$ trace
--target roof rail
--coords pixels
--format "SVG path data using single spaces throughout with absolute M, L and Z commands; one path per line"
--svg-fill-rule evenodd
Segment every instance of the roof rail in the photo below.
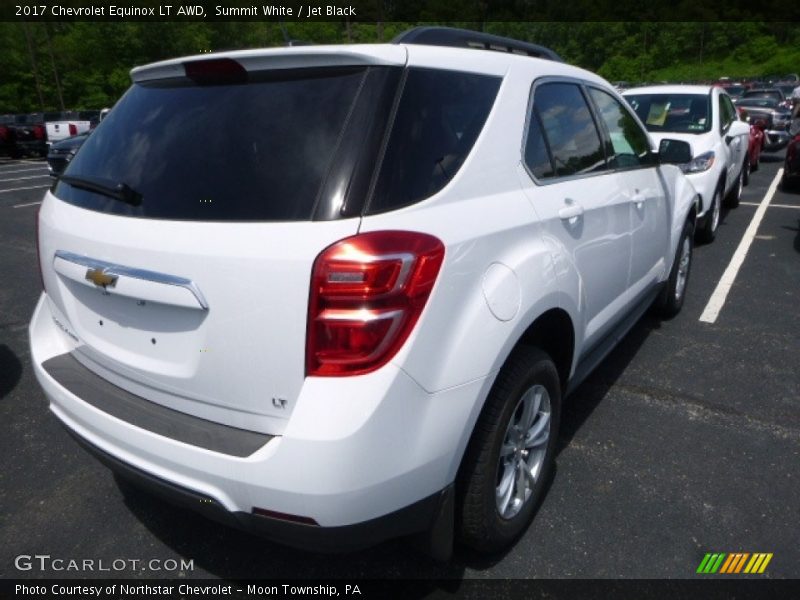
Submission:
M 531 43 L 471 30 L 445 27 L 423 26 L 410 29 L 400 34 L 391 41 L 395 44 L 413 44 L 482 49 L 509 53 L 546 59 L 559 62 L 564 62 L 562 58 L 555 52 L 545 47 Z

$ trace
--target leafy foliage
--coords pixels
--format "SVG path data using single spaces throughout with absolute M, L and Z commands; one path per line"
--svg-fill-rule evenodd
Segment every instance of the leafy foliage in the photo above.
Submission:
M 274 22 L 224 22 L 142 22 L 0 23 L 0 73 L 0 113 L 38 111 L 65 108 L 79 109 L 111 106 L 129 85 L 129 70 L 136 65 L 174 57 L 212 51 L 282 45 L 286 38 L 317 43 L 347 43 L 384 42 L 417 23 L 403 22 L 290 22 L 284 25 Z M 569 62 L 601 74 L 608 79 L 636 82 L 669 80 L 674 81 L 783 74 L 800 71 L 800 28 L 797 23 L 723 22 L 477 22 L 447 24 L 518 38 L 551 47 Z M 453 3 L 453 18 L 480 18 L 477 2 Z

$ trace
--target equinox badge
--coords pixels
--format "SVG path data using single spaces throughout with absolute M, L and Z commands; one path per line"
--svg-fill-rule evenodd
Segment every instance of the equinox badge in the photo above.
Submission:
M 118 278 L 117 275 L 110 274 L 101 269 L 97 269 L 89 268 L 86 273 L 85 278 L 93 283 L 97 286 L 105 289 L 107 287 L 114 287 Z

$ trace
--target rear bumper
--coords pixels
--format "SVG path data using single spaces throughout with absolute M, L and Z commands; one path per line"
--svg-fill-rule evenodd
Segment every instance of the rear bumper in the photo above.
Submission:
M 48 144 L 43 140 L 36 140 L 34 141 L 18 141 L 17 144 L 18 149 L 24 153 L 29 154 L 35 154 L 45 156 L 48 150 Z
M 785 130 L 768 130 L 763 133 L 765 134 L 763 151 L 772 152 L 780 150 L 786 147 L 791 139 L 789 132 Z
M 452 486 L 389 514 L 364 522 L 340 527 L 323 527 L 301 523 L 240 511 L 228 511 L 213 499 L 154 476 L 120 460 L 94 446 L 67 428 L 77 442 L 88 452 L 108 468 L 136 486 L 175 505 L 197 512 L 213 520 L 235 528 L 259 534 L 269 539 L 292 547 L 320 552 L 345 552 L 359 550 L 393 538 L 428 530 L 446 502 L 448 494 L 453 494 Z
M 51 410 L 70 431 L 108 464 L 134 478 L 152 482 L 146 487 L 177 490 L 182 504 L 238 527 L 252 528 L 288 545 L 339 550 L 371 544 L 387 538 L 420 532 L 430 526 L 443 490 L 452 484 L 486 383 L 485 378 L 430 395 L 399 368 L 390 365 L 365 376 L 342 378 L 307 378 L 282 435 L 264 437 L 264 443 L 238 456 L 227 450 L 152 427 L 102 403 L 67 381 L 48 372 L 49 360 L 67 355 L 82 343 L 69 335 L 69 324 L 42 294 L 29 329 L 34 372 L 49 401 Z M 263 512 L 295 516 L 318 525 L 304 525 L 261 516 Z M 341 543 L 341 536 L 354 538 L 352 544 Z

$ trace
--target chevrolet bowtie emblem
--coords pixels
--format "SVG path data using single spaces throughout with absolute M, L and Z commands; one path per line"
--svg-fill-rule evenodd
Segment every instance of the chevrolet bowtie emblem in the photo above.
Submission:
M 86 273 L 85 278 L 95 284 L 96 286 L 104 288 L 109 287 L 114 287 L 119 276 L 104 272 L 102 269 L 93 269 L 89 268 Z

